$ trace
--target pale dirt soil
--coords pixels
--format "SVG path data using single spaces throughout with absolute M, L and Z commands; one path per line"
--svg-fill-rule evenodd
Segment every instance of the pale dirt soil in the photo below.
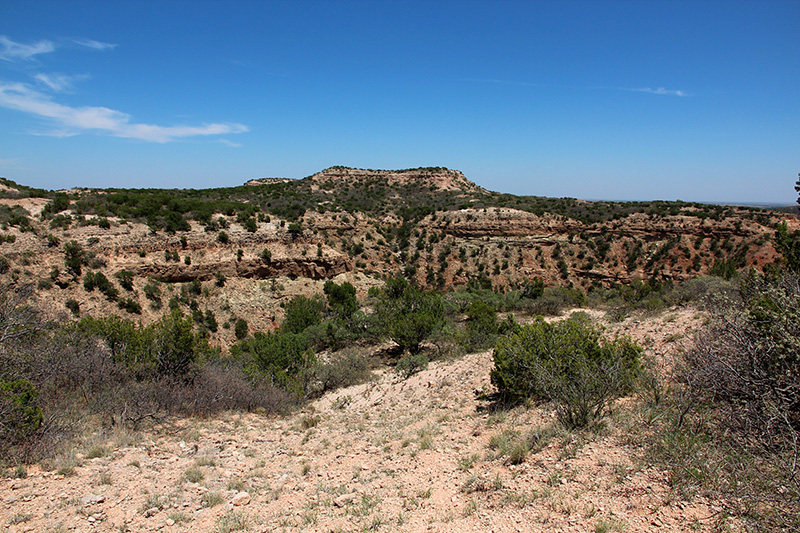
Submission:
M 522 434 L 544 430 L 555 421 L 550 408 L 525 405 L 508 411 L 489 411 L 477 391 L 490 391 L 491 351 L 431 363 L 427 369 L 403 381 L 390 369 L 379 372 L 375 381 L 333 392 L 287 418 L 238 413 L 210 419 L 181 419 L 136 436 L 109 435 L 79 449 L 74 475 L 67 476 L 32 465 L 25 479 L 0 478 L 0 526 L 10 531 L 232 531 L 242 524 L 249 531 L 576 531 L 705 531 L 714 528 L 720 507 L 701 498 L 688 502 L 676 499 L 667 484 L 667 473 L 643 464 L 633 439 L 626 438 L 626 429 L 640 424 L 633 399 L 621 400 L 600 431 L 568 434 L 562 431 L 518 466 L 507 464 L 488 443 L 505 430 L 517 430 Z M 702 321 L 695 310 L 679 309 L 649 319 L 629 319 L 608 329 L 633 335 L 658 357 L 673 352 Z

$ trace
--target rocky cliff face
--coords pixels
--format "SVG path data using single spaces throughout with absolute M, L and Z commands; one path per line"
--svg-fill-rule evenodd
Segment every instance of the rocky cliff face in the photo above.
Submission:
M 378 181 L 393 186 L 404 186 L 414 184 L 419 184 L 440 190 L 466 192 L 485 191 L 467 178 L 460 171 L 437 167 L 411 169 L 395 171 L 391 170 L 378 170 L 358 169 L 346 167 L 332 167 L 306 178 L 320 186 L 329 187 L 338 184 L 361 181 Z
M 496 287 L 516 287 L 536 277 L 551 285 L 568 285 L 584 289 L 639 279 L 684 280 L 721 267 L 761 268 L 779 257 L 770 240 L 775 222 L 785 219 L 797 227 L 797 221 L 787 215 L 728 208 L 708 212 L 687 205 L 662 212 L 636 212 L 592 224 L 562 215 L 504 207 L 468 207 L 472 201 L 496 197 L 466 179 L 460 172 L 446 169 L 418 169 L 399 171 L 373 171 L 333 167 L 305 179 L 315 187 L 367 191 L 376 184 L 399 186 L 397 190 L 450 191 L 465 207 L 433 211 L 412 221 L 393 211 L 373 213 L 315 205 L 296 221 L 264 216 L 250 230 L 230 217 L 223 232 L 192 221 L 189 231 L 157 232 L 143 223 L 109 216 L 107 227 L 98 227 L 96 218 L 75 216 L 67 227 L 56 226 L 40 215 L 46 202 L 40 198 L 4 198 L 3 206 L 28 210 L 30 226 L 6 227 L 0 234 L 0 265 L 4 282 L 37 284 L 40 299 L 64 313 L 67 300 L 78 302 L 82 314 L 126 313 L 99 290 L 87 291 L 82 284 L 85 272 L 101 272 L 114 283 L 122 270 L 133 275 L 133 290 L 120 290 L 118 300 L 138 302 L 142 311 L 135 316 L 146 322 L 159 317 L 168 305 L 184 308 L 186 312 L 212 311 L 223 326 L 212 336 L 221 342 L 232 341 L 231 323 L 245 317 L 255 329 L 271 329 L 282 314 L 281 304 L 295 294 L 320 294 L 325 279 L 351 280 L 361 295 L 388 275 L 404 275 L 426 286 L 446 290 L 462 287 L 473 279 L 486 278 Z M 82 275 L 77 276 L 67 268 L 65 244 L 74 241 L 83 253 Z

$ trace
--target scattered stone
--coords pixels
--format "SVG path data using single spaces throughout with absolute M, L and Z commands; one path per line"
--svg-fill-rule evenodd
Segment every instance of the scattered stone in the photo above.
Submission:
M 97 494 L 90 493 L 81 499 L 81 503 L 85 506 L 93 505 L 105 502 L 105 497 Z
M 343 507 L 348 504 L 352 503 L 355 498 L 357 497 L 357 493 L 353 492 L 353 493 L 344 494 L 334 499 L 333 502 L 336 507 Z
M 251 501 L 251 497 L 249 493 L 244 491 L 238 493 L 231 499 L 231 503 L 235 506 L 241 506 L 248 505 Z

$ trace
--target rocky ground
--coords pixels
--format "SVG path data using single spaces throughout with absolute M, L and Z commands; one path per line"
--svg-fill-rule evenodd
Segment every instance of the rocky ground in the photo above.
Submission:
M 643 427 L 635 399 L 623 399 L 598 430 L 570 433 L 557 428 L 552 411 L 545 406 L 523 406 L 510 410 L 493 410 L 480 393 L 490 391 L 491 351 L 431 363 L 427 369 L 403 381 L 392 369 L 380 370 L 372 381 L 330 393 L 302 410 L 284 418 L 235 413 L 212 419 L 180 419 L 137 434 L 118 432 L 88 439 L 79 448 L 56 459 L 49 469 L 29 465 L 26 477 L 0 478 L 0 525 L 10 531 L 477 531 L 696 531 L 717 528 L 720 507 L 702 498 L 683 502 L 671 492 L 666 472 L 644 465 L 637 439 L 628 436 L 632 428 Z M 703 319 L 692 309 L 675 309 L 655 318 L 633 318 L 609 326 L 609 330 L 631 334 L 665 363 Z M 513 444 L 525 437 L 534 449 L 514 465 Z

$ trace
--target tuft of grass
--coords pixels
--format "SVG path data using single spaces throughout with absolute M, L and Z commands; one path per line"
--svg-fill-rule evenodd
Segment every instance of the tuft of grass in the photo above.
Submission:
M 210 508 L 223 503 L 224 499 L 223 495 L 219 492 L 213 491 L 202 494 L 204 495 L 201 498 L 201 503 L 203 507 Z
M 237 492 L 241 492 L 246 490 L 249 488 L 247 483 L 243 478 L 233 477 L 228 480 L 227 485 L 227 490 L 232 490 Z
M 167 498 L 159 494 L 150 494 L 146 496 L 145 500 L 140 507 L 140 512 L 144 513 L 150 509 L 154 508 L 157 509 L 162 509 L 167 503 Z
M 193 519 L 188 515 L 184 513 L 176 511 L 169 513 L 168 518 L 172 520 L 177 524 L 188 523 Z
M 473 467 L 479 458 L 478 454 L 471 454 L 473 455 L 463 457 L 459 459 L 458 466 L 460 470 L 466 472 L 473 468 Z
M 196 467 L 190 467 L 184 472 L 183 479 L 190 482 L 195 483 L 200 483 L 204 478 L 204 473 L 200 468 Z
M 212 467 L 216 466 L 216 462 L 215 458 L 208 455 L 204 455 L 196 458 L 195 463 L 196 466 L 208 466 Z
M 24 523 L 28 521 L 32 518 L 32 515 L 25 513 L 17 513 L 9 519 L 9 525 L 14 525 Z
M 101 445 L 95 445 L 90 448 L 86 453 L 86 458 L 89 459 L 99 458 L 108 456 L 110 454 L 110 450 L 107 446 Z
M 214 531 L 216 533 L 229 533 L 235 531 L 240 531 L 247 530 L 250 526 L 250 522 L 249 518 L 240 512 L 231 511 L 220 517 L 217 522 Z
M 306 416 L 301 419 L 301 426 L 303 430 L 307 430 L 311 428 L 316 427 L 320 421 L 320 416 Z
M 593 529 L 595 533 L 609 533 L 613 532 L 624 531 L 628 526 L 623 522 L 614 518 L 604 518 L 599 519 L 594 525 Z

